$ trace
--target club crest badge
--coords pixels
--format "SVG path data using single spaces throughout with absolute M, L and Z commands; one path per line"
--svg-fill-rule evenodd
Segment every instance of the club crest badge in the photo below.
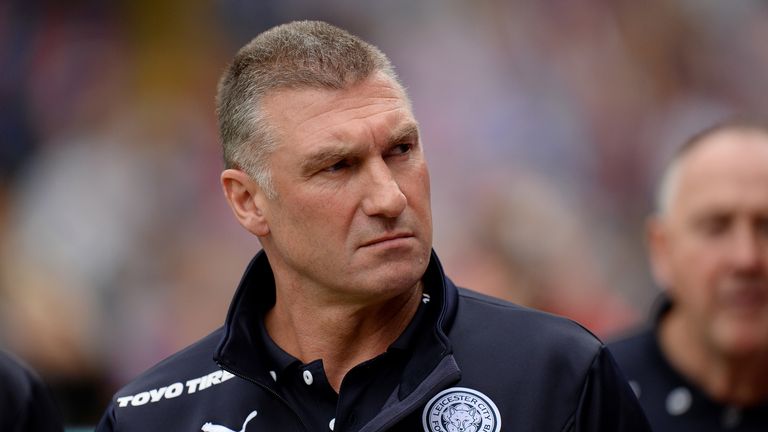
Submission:
M 460 387 L 454 387 L 442 391 L 432 398 L 427 404 L 423 413 L 423 426 L 425 432 L 499 432 L 501 428 L 501 421 L 498 409 L 492 400 L 484 394 L 472 389 Z

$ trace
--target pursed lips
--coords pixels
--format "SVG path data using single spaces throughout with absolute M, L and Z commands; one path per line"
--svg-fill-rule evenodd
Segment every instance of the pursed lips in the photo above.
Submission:
M 360 247 L 364 247 L 371 246 L 385 242 L 403 238 L 410 238 L 415 236 L 411 233 L 395 233 L 383 236 L 364 242 Z

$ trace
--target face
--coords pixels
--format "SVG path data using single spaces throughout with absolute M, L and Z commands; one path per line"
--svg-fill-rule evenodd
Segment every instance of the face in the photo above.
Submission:
M 279 284 L 289 284 L 336 301 L 368 301 L 391 297 L 414 288 L 424 274 L 430 256 L 432 236 L 429 177 L 416 123 L 405 95 L 399 85 L 381 74 L 342 90 L 312 89 L 288 89 L 275 92 L 264 101 L 263 108 L 278 135 L 279 145 L 269 160 L 276 197 L 261 200 L 267 231 L 260 239 L 269 258 Z
M 718 133 L 702 142 L 680 161 L 676 187 L 672 192 L 668 210 L 657 222 L 651 244 L 656 276 L 667 289 L 675 304 L 673 311 L 690 324 L 690 334 L 708 349 L 724 356 L 736 357 L 768 350 L 768 135 L 756 132 L 731 130 Z

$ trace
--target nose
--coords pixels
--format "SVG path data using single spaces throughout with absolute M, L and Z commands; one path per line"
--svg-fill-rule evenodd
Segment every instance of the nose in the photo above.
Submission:
M 749 271 L 758 268 L 761 264 L 764 252 L 764 245 L 759 233 L 754 230 L 747 227 L 742 227 L 735 235 L 733 247 L 731 251 L 731 255 L 734 265 L 737 269 Z
M 376 216 L 390 218 L 398 217 L 404 210 L 407 204 L 407 199 L 389 168 L 385 162 L 382 160 L 371 164 L 368 169 L 369 173 L 364 186 L 365 194 L 361 204 L 363 212 L 368 216 L 374 217 Z

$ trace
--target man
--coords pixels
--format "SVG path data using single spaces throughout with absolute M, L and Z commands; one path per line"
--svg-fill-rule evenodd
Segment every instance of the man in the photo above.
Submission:
M 266 31 L 240 50 L 219 85 L 218 112 L 227 169 L 220 175 L 224 193 L 238 221 L 264 246 L 245 272 L 223 328 L 150 370 L 116 394 L 97 431 L 417 431 L 497 432 L 502 430 L 531 431 L 648 431 L 642 411 L 602 343 L 577 324 L 456 288 L 445 276 L 432 247 L 430 184 L 418 127 L 408 99 L 387 58 L 378 49 L 340 29 L 321 22 L 295 22 Z
M 48 391 L 38 376 L 8 353 L 0 350 L 0 430 L 7 432 L 62 432 L 63 428 L 58 411 Z
M 611 346 L 618 362 L 629 377 L 654 429 L 658 431 L 768 431 L 768 277 L 768 126 L 744 121 L 729 121 L 700 133 L 681 148 L 669 165 L 661 181 L 656 215 L 649 221 L 648 240 L 654 276 L 667 292 L 651 326 L 638 334 Z

